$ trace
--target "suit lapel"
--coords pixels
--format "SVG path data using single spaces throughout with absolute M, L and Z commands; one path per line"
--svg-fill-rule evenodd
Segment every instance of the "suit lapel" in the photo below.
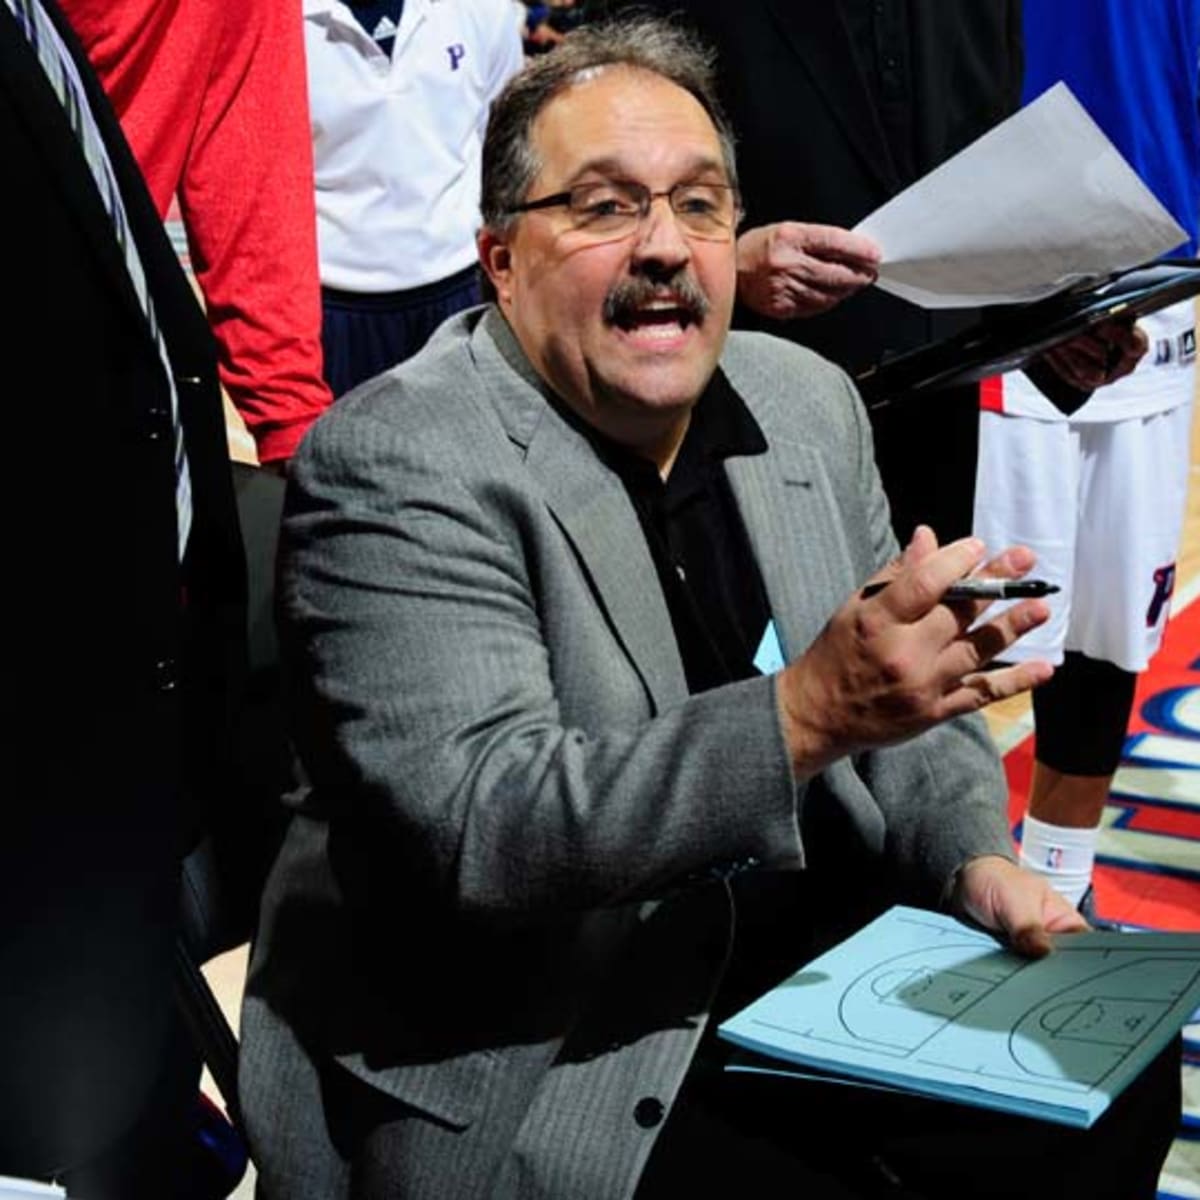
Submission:
M 893 160 L 854 47 L 838 5 L 830 0 L 816 5 L 803 4 L 793 0 L 765 0 L 784 36 L 825 101 L 834 119 L 857 154 L 865 171 L 893 194 L 901 190 L 902 182 Z M 803 114 L 798 114 L 799 123 L 803 125 Z
M 818 635 L 831 612 L 842 603 L 848 551 L 841 538 L 839 523 L 833 519 L 832 496 L 819 460 L 807 447 L 783 443 L 771 437 L 770 453 L 728 460 L 725 469 L 767 592 L 769 606 L 787 662 L 799 656 Z M 786 548 L 804 546 L 803 569 L 796 570 L 797 557 Z
M 501 316 L 493 310 L 485 316 L 471 346 L 510 438 L 525 450 L 526 466 L 543 489 L 550 510 L 578 556 L 589 583 L 614 632 L 638 672 L 657 712 L 682 699 L 688 690 L 670 618 L 639 521 L 621 482 L 598 458 L 587 437 L 556 411 Z
M 6 4 L 0 4 L 0 79 L 9 92 L 14 109 L 21 111 L 35 135 L 32 140 L 46 160 L 51 177 L 59 180 L 67 205 L 87 234 L 87 240 L 116 290 L 144 325 L 144 317 L 113 229 L 112 221 L 102 202 L 93 176 L 62 107 L 36 56 Z M 85 92 L 116 172 L 120 172 L 112 139 L 121 136 L 107 109 L 107 100 L 91 86 L 90 68 L 74 34 L 51 3 L 42 5 L 76 62 Z M 118 175 L 118 182 L 124 189 L 126 181 Z
M 620 481 L 600 462 L 586 437 L 555 410 L 503 318 L 493 308 L 484 315 L 472 340 L 472 353 L 509 437 L 524 450 L 529 471 L 542 484 L 550 510 L 574 549 L 611 627 L 640 675 L 657 712 L 687 696 L 687 686 L 670 619 L 638 519 Z M 809 448 L 772 434 L 764 420 L 770 453 L 729 459 L 725 469 L 762 577 L 786 658 L 796 658 L 813 641 L 832 612 L 845 600 L 846 565 L 851 558 L 834 515 L 832 490 L 817 455 Z M 803 573 L 785 547 L 805 546 Z
M 574 547 L 612 625 L 659 711 L 687 695 L 687 686 L 670 617 L 662 597 L 655 569 L 635 512 L 622 484 L 595 456 L 584 436 L 550 413 L 530 445 L 527 462 L 531 473 L 543 484 L 550 509 Z

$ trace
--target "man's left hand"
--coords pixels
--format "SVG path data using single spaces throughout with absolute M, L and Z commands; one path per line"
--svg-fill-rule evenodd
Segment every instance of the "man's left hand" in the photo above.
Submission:
M 1043 357 L 1063 381 L 1077 390 L 1087 392 L 1112 383 L 1132 372 L 1149 348 L 1148 338 L 1140 328 L 1127 322 L 1114 320 L 1106 322 L 1045 352 Z
M 991 855 L 970 860 L 959 873 L 952 901 L 952 908 L 986 928 L 1003 936 L 1015 951 L 1032 958 L 1042 957 L 1052 949 L 1051 934 L 1085 931 L 1089 926 L 1077 910 L 1042 877 L 1002 857 Z

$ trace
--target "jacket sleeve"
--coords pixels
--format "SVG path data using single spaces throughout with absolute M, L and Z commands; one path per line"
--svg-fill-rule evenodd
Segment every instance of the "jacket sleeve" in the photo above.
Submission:
M 218 344 L 221 380 L 256 442 L 260 461 L 289 458 L 311 423 L 332 401 L 322 373 L 313 160 L 301 20 L 298 3 L 255 0 L 232 8 L 221 25 L 220 38 L 178 193 L 195 271 Z

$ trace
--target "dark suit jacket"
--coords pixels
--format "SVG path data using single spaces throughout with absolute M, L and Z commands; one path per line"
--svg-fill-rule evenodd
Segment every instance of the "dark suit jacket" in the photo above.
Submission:
M 842 0 L 812 5 L 789 0 L 608 0 L 608 10 L 636 7 L 664 14 L 679 14 L 716 49 L 720 93 L 736 133 L 738 162 L 748 228 L 789 219 L 850 227 L 1014 111 L 1019 105 L 1022 65 L 1020 0 L 907 0 L 911 85 L 907 112 L 913 127 L 909 146 L 891 146 L 874 94 L 860 65 L 871 48 L 857 45 Z M 904 541 L 917 521 L 931 522 L 944 540 L 967 533 L 972 517 L 977 431 L 977 390 L 969 387 L 871 413 L 877 458 L 898 536 Z M 886 356 L 944 338 L 979 318 L 977 310 L 931 313 L 871 287 L 819 317 L 789 322 L 773 321 L 741 309 L 734 324 L 762 329 L 813 348 L 854 373 Z
M 210 334 L 117 125 L 80 49 L 51 3 L 44 4 L 70 45 L 113 165 L 175 372 L 193 488 L 194 523 L 184 570 L 176 551 L 172 428 L 165 374 L 96 186 L 58 100 L 7 5 L 0 5 L 0 147 L 7 175 L 0 202 L 6 280 L 11 288 L 4 323 L 7 468 L 4 473 L 5 546 L 9 565 L 2 600 L 5 658 L 3 697 L 7 803 L 0 847 L 0 1173 L 45 1174 L 87 1159 L 131 1126 L 159 1064 L 171 999 L 170 972 L 181 851 L 200 826 L 199 807 L 185 804 L 184 781 L 201 801 L 212 791 L 196 765 L 215 770 L 228 682 L 239 658 L 243 571 Z

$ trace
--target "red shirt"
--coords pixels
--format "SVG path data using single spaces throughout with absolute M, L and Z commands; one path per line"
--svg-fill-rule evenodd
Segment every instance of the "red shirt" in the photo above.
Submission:
M 218 3 L 213 0 L 60 0 L 110 97 L 163 219 L 175 194 L 186 227 L 192 264 L 218 345 L 221 381 L 256 441 L 261 462 L 289 458 L 307 427 L 332 400 L 321 374 L 320 301 L 317 262 L 312 151 L 300 6 L 271 0 Z

